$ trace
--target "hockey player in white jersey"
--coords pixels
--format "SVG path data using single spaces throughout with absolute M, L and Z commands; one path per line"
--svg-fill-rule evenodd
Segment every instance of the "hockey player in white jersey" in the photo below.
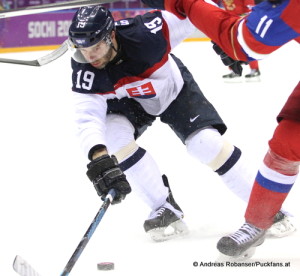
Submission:
M 222 135 L 226 132 L 226 126 L 213 106 L 205 97 L 191 74 L 181 61 L 171 53 L 172 49 L 191 34 L 195 29 L 188 19 L 180 19 L 165 11 L 153 11 L 143 15 L 114 22 L 110 11 L 100 6 L 81 7 L 74 16 L 69 31 L 69 39 L 73 50 L 72 67 L 73 71 L 72 76 L 76 118 L 78 133 L 84 152 L 89 159 L 87 175 L 92 182 L 99 196 L 104 197 L 112 187 L 118 192 L 113 203 L 121 202 L 131 190 L 135 191 L 152 210 L 144 225 L 144 229 L 156 241 L 165 240 L 175 235 L 185 233 L 187 229 L 183 221 L 183 212 L 174 200 L 166 177 L 162 176 L 157 164 L 147 151 L 137 144 L 136 139 L 158 118 L 170 127 L 186 147 L 188 152 L 202 163 L 208 165 L 234 193 L 245 201 L 249 198 L 251 186 L 253 180 L 242 161 L 240 149 L 224 140 Z M 170 236 L 165 230 L 173 227 L 173 232 Z

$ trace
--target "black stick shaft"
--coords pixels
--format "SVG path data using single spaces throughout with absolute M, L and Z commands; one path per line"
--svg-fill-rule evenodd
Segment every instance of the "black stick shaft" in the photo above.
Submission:
M 77 247 L 74 252 L 64 269 L 60 276 L 68 276 L 87 244 L 92 236 L 109 206 L 115 196 L 115 192 L 112 188 L 108 194 L 105 199 L 102 205 L 88 229 Z

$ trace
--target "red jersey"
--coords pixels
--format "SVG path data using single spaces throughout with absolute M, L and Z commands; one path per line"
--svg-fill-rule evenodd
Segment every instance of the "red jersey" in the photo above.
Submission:
M 300 32 L 300 24 L 299 20 L 300 8 L 300 0 L 283 0 L 276 4 L 266 1 L 254 6 L 250 13 L 246 16 L 234 15 L 209 3 L 209 0 L 184 0 L 182 3 L 182 9 L 186 14 L 194 25 L 220 46 L 230 57 L 237 60 L 250 61 L 263 59 L 267 55 L 279 48 L 286 43 L 294 39 L 299 42 Z
M 214 2 L 221 7 L 222 5 L 224 8 L 224 9 L 233 14 L 238 15 L 246 14 L 246 13 L 250 12 L 251 8 L 255 5 L 254 0 L 213 0 L 213 2 Z

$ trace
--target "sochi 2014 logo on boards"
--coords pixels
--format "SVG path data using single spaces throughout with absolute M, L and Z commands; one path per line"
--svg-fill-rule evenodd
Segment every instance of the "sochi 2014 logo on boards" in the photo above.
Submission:
M 150 98 L 152 98 L 156 96 L 156 93 L 151 83 L 152 82 L 149 82 L 142 85 L 126 89 L 130 97 L 141 98 L 145 99 Z

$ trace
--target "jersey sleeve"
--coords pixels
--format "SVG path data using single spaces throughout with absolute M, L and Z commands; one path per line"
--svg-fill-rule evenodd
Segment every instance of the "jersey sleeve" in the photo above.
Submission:
M 196 27 L 192 24 L 188 18 L 184 19 L 180 19 L 171 13 L 166 11 L 162 11 L 162 15 L 164 20 L 166 23 L 169 30 L 169 40 L 171 48 L 172 49 L 185 39 L 189 37 L 192 33 L 196 31 Z
M 77 128 L 76 129 L 80 144 L 86 157 L 88 157 L 88 154 L 91 148 L 99 144 L 106 145 L 105 136 L 105 131 L 106 129 L 105 122 L 107 107 L 106 99 L 102 95 L 92 94 L 85 94 L 73 92 L 73 96 L 75 111 L 75 121 Z

